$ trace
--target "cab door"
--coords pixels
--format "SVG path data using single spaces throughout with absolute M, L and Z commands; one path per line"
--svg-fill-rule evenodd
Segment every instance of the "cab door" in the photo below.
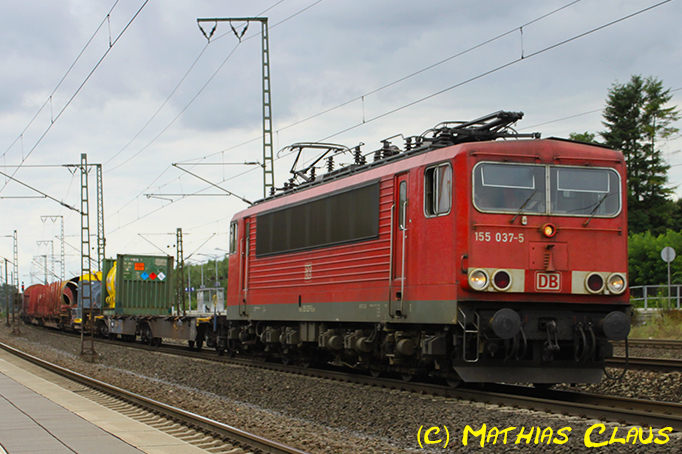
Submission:
M 409 196 L 408 191 L 408 173 L 404 173 L 396 175 L 394 183 L 394 199 L 392 217 L 392 223 L 391 280 L 389 300 L 389 312 L 392 317 L 402 318 L 406 316 L 404 302 L 405 298 L 406 274 L 406 270 L 408 226 L 409 222 L 408 213 Z
M 246 309 L 248 293 L 248 273 L 249 265 L 250 243 L 250 218 L 246 217 L 244 220 L 243 234 L 240 239 L 239 250 L 240 255 L 239 260 L 239 315 L 243 317 L 247 315 Z

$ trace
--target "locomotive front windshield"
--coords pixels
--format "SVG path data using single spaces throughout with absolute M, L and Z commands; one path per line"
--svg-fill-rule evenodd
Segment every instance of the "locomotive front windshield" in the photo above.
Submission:
M 480 163 L 474 169 L 474 205 L 481 212 L 494 212 L 584 216 L 616 216 L 620 211 L 620 177 L 613 169 L 558 166 L 489 163 Z

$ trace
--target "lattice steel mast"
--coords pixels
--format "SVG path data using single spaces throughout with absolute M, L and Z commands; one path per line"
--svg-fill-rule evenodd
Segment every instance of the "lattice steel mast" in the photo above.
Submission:
M 90 251 L 89 201 L 88 176 L 89 169 L 87 162 L 87 154 L 83 153 L 81 156 L 80 171 L 81 175 L 81 278 L 79 284 L 79 293 L 81 304 L 81 355 L 85 357 L 96 358 L 97 354 L 94 347 L 94 316 L 92 296 L 91 274 L 92 270 Z
M 263 17 L 254 17 L 250 18 L 201 18 L 196 20 L 200 29 L 209 42 L 217 27 L 217 22 L 229 22 L 234 33 L 240 42 L 246 31 L 250 22 L 261 22 L 262 47 L 262 70 L 263 132 L 263 180 L 264 178 L 263 196 L 266 197 L 270 194 L 274 194 L 274 169 L 271 100 L 270 67 L 269 48 L 268 19 Z M 201 27 L 201 22 L 212 22 L 216 24 L 208 35 Z M 240 33 L 232 26 L 232 22 L 247 22 L 246 26 Z

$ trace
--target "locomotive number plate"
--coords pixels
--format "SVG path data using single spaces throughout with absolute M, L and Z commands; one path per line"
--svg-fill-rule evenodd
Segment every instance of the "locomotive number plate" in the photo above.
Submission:
M 554 291 L 558 292 L 561 291 L 561 273 L 548 273 L 536 272 L 535 287 L 536 291 Z
M 487 242 L 508 243 L 515 242 L 524 243 L 524 233 L 502 232 L 497 232 L 495 233 L 487 231 L 475 231 L 474 234 L 475 241 L 483 242 Z

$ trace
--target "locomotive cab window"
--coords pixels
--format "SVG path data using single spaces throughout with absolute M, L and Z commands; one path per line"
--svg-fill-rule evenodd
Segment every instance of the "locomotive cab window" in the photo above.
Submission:
M 554 214 L 609 216 L 615 215 L 620 211 L 619 176 L 615 171 L 608 169 L 594 169 L 563 167 L 552 167 L 551 172 L 551 209 Z
M 621 210 L 620 185 L 620 176 L 614 169 L 606 168 L 495 163 L 491 162 L 482 162 L 475 166 L 473 172 L 473 202 L 477 210 L 484 212 L 541 214 L 588 217 L 592 216 L 611 217 L 616 216 Z
M 424 211 L 427 217 L 439 216 L 449 214 L 452 201 L 452 167 L 447 163 L 425 169 Z
M 481 163 L 474 169 L 474 203 L 479 210 L 486 211 L 538 213 L 544 213 L 546 209 L 545 170 L 544 166 L 489 163 Z
M 230 226 L 229 241 L 229 254 L 233 254 L 236 252 L 237 246 L 237 222 L 232 222 Z

